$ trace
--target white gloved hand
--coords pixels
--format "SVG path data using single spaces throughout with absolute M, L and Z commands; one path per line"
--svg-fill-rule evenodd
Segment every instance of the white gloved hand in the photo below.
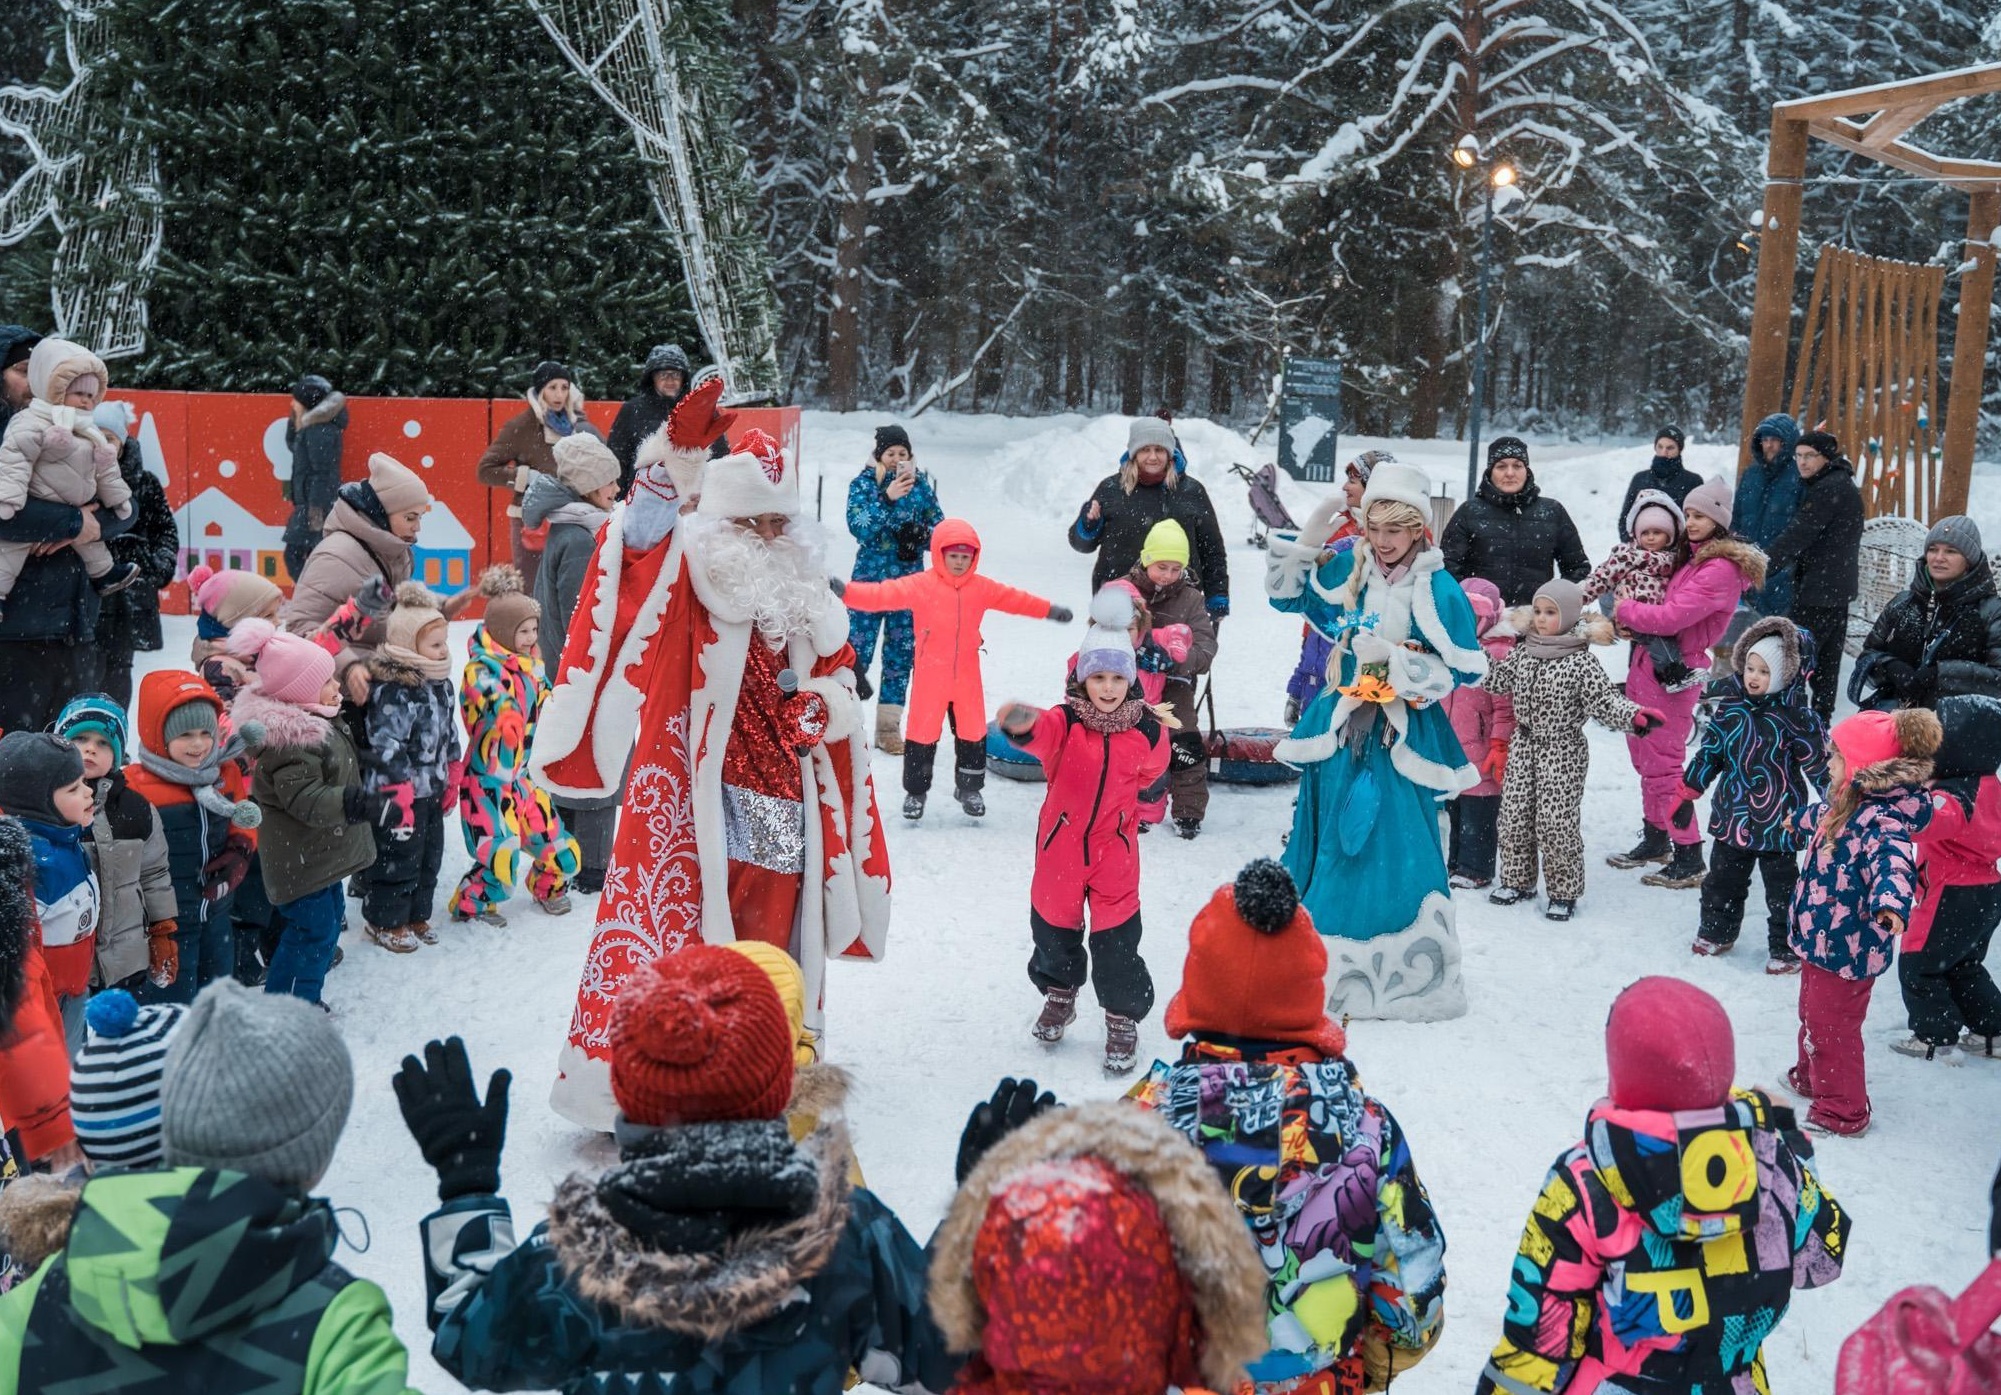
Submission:
M 623 526 L 623 542 L 628 549 L 645 552 L 659 545 L 672 531 L 681 516 L 682 498 L 664 460 L 648 464 L 640 470 L 626 505 Z
M 1338 526 L 1337 520 L 1345 507 L 1345 500 L 1337 493 L 1325 498 L 1315 507 L 1298 534 L 1298 542 L 1301 547 L 1314 551 L 1323 548 Z

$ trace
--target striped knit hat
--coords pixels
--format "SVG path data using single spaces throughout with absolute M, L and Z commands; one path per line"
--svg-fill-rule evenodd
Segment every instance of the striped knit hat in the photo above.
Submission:
M 156 1168 L 162 1163 L 161 1088 L 165 1056 L 172 1037 L 184 1017 L 185 1008 L 177 1003 L 139 1006 L 131 994 L 121 989 L 108 989 L 91 998 L 86 1009 L 87 1036 L 71 1067 L 71 1111 L 78 1144 L 95 1167 Z

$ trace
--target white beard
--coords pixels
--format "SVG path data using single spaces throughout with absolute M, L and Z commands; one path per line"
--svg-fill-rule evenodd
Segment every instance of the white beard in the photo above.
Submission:
M 809 520 L 794 518 L 780 537 L 770 542 L 736 527 L 730 519 L 695 516 L 682 519 L 681 526 L 689 530 L 686 545 L 691 564 L 701 569 L 718 613 L 728 619 L 751 622 L 765 641 L 776 647 L 791 639 L 811 637 L 817 618 L 837 603 L 828 587 L 822 533 Z

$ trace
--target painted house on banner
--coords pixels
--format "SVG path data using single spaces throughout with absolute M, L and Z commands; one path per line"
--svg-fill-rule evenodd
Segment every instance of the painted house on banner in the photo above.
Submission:
M 434 500 L 431 510 L 424 516 L 418 538 L 412 550 L 413 578 L 440 595 L 451 595 L 471 585 L 474 538 L 445 502 Z
M 283 526 L 266 523 L 217 487 L 209 487 L 174 512 L 176 524 L 181 541 L 179 577 L 183 579 L 195 566 L 204 564 L 217 571 L 233 569 L 253 572 L 287 588 L 293 582 L 284 562 Z

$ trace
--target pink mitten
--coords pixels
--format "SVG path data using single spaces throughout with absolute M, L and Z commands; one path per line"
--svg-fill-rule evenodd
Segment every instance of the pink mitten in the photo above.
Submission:
M 94 465 L 99 469 L 105 469 L 117 463 L 118 447 L 109 441 L 93 441 L 92 446 L 92 456 Z
M 1185 662 L 1192 644 L 1192 629 L 1186 624 L 1171 624 L 1153 627 L 1151 637 L 1177 664 Z

